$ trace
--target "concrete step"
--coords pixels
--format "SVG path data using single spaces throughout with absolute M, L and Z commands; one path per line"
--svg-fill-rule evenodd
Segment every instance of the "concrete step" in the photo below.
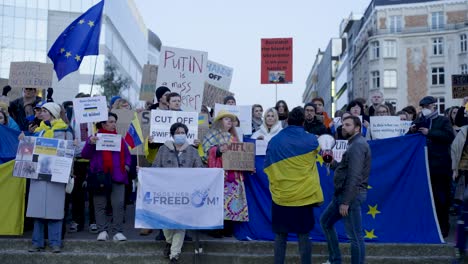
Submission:
M 112 241 L 100 242 L 93 240 L 65 240 L 62 254 L 52 254 L 48 248 L 46 252 L 36 253 L 26 252 L 31 243 L 30 239 L 0 239 L 0 263 L 4 264 L 15 263 L 78 263 L 82 264 L 93 263 L 103 264 L 108 263 L 167 263 L 162 254 L 165 242 L 147 241 L 136 241 L 116 242 Z M 422 264 L 450 263 L 454 258 L 455 251 L 452 246 L 446 244 L 442 245 L 389 244 L 368 244 L 366 246 L 366 263 L 387 264 L 407 263 Z M 256 263 L 273 263 L 273 242 L 261 241 L 227 241 L 205 240 L 200 242 L 203 248 L 203 254 L 199 255 L 199 263 Z M 313 243 L 313 257 L 314 263 L 321 263 L 327 260 L 327 249 L 325 243 Z M 182 263 L 192 263 L 194 256 L 194 242 L 185 242 L 183 250 Z M 289 242 L 287 252 L 287 263 L 300 263 L 296 242 Z M 343 243 L 341 247 L 344 263 L 349 263 L 349 244 Z

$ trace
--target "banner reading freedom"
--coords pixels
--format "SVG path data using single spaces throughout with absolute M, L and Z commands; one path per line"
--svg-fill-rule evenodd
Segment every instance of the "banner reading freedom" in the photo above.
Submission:
M 135 221 L 135 228 L 170 229 L 222 229 L 224 216 L 224 170 L 216 168 L 140 168 L 138 174 L 139 187 L 137 195 Z

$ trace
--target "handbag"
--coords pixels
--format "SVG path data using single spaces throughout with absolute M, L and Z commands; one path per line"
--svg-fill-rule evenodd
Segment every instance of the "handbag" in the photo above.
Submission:
M 88 173 L 87 182 L 87 188 L 95 193 L 110 193 L 112 189 L 112 178 L 110 173 L 105 173 L 101 171 L 102 172 L 90 172 Z
M 73 190 L 74 186 L 74 177 L 70 176 L 69 179 L 68 184 L 67 182 L 66 187 L 65 189 L 66 193 L 71 194 Z

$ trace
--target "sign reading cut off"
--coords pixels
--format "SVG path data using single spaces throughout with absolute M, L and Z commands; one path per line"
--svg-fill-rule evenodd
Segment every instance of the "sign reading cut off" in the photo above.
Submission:
M 183 123 L 188 127 L 187 140 L 191 145 L 198 136 L 198 113 L 194 112 L 172 111 L 151 110 L 151 116 L 150 135 L 152 138 L 152 142 L 157 143 L 165 143 L 166 141 L 171 139 L 170 131 L 170 127 L 175 123 Z

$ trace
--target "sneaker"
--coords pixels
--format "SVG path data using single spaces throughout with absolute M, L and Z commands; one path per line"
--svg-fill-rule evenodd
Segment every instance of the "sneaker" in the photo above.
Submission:
M 126 241 L 127 239 L 123 234 L 119 232 L 120 233 L 116 233 L 113 237 L 113 240 L 116 241 Z
M 171 245 L 170 243 L 166 243 L 165 247 L 163 251 L 163 253 L 164 257 L 169 258 L 171 249 Z
M 45 248 L 37 246 L 34 245 L 32 246 L 28 249 L 28 252 L 40 252 Z
M 89 232 L 92 233 L 97 233 L 98 231 L 98 229 L 97 224 L 93 223 L 95 224 L 90 224 L 89 227 Z
M 97 238 L 98 241 L 105 241 L 109 239 L 109 237 L 107 231 L 104 231 L 100 232 Z
M 178 260 L 180 255 L 178 254 L 175 256 L 170 258 L 170 263 L 179 263 L 179 261 Z
M 70 224 L 69 228 L 69 232 L 73 233 L 74 232 L 78 232 L 78 228 L 79 226 L 76 222 L 72 221 Z
M 60 246 L 52 246 L 51 249 L 52 253 L 60 253 L 61 251 L 61 250 Z

